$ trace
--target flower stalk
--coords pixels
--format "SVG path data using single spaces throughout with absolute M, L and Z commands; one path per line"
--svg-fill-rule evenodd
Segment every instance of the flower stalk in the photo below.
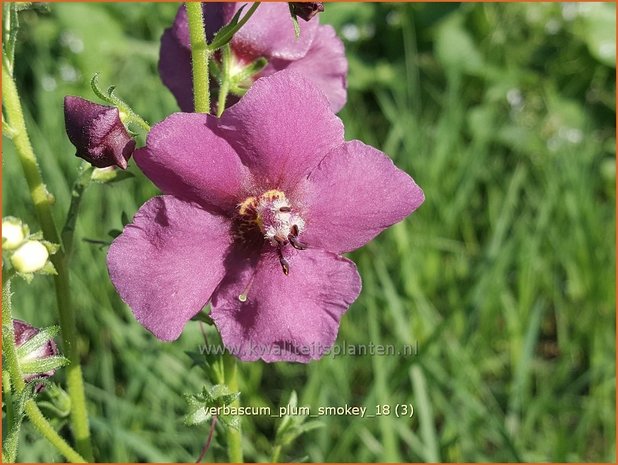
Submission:
M 71 201 L 66 221 L 61 234 L 62 241 L 67 258 L 70 259 L 73 246 L 73 240 L 79 208 L 85 191 L 91 182 L 91 177 L 93 169 L 91 165 L 86 162 L 83 162 L 79 170 L 78 177 L 72 186 L 71 195 Z
M 205 113 L 210 113 L 210 95 L 209 82 L 208 63 L 210 56 L 210 52 L 207 45 L 204 26 L 204 22 L 202 6 L 201 2 L 186 2 L 191 47 L 194 107 L 196 112 Z
M 11 274 L 4 272 L 3 276 L 2 293 L 2 345 L 4 358 L 8 369 L 9 379 L 3 387 L 6 391 L 11 384 L 19 398 L 27 387 L 21 371 L 15 345 L 15 337 L 13 327 L 10 284 Z M 35 428 L 68 460 L 73 463 L 83 463 L 87 461 L 61 438 L 44 416 L 33 399 L 28 399 L 24 406 L 24 411 Z M 19 433 L 19 424 L 17 429 L 7 436 L 3 449 L 3 461 L 11 463 L 15 462 L 17 452 Z M 12 396 L 7 398 L 7 422 L 11 429 L 19 419 L 14 416 Z M 8 421 L 8 411 L 11 411 L 12 422 Z M 6 382 L 3 377 L 3 384 Z
M 241 439 L 241 422 L 238 422 L 238 430 L 229 427 L 226 429 L 227 433 L 228 453 L 228 458 L 231 463 L 243 463 L 243 455 Z M 238 392 L 239 390 L 238 380 L 237 376 L 238 370 L 236 358 L 230 354 L 225 354 L 223 357 L 225 384 L 227 385 L 231 392 Z M 238 398 L 230 405 L 233 407 L 239 407 L 240 404 Z
M 71 424 L 78 451 L 89 460 L 93 459 L 82 373 L 77 344 L 77 336 L 74 310 L 72 306 L 69 283 L 69 273 L 66 252 L 62 247 L 50 258 L 57 272 L 54 280 L 64 352 L 70 361 L 66 372 L 68 392 L 71 399 Z M 27 182 L 44 237 L 52 243 L 62 244 L 52 213 L 51 205 L 53 198 L 43 182 L 37 159 L 29 139 L 17 88 L 9 69 L 7 57 L 3 55 L 2 76 L 2 84 L 3 104 L 8 123 L 14 131 L 13 141 Z M 28 404 L 26 408 L 37 417 L 33 407 Z

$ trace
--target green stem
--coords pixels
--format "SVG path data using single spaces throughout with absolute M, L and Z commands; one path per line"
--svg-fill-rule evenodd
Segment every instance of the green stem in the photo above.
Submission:
M 195 112 L 210 113 L 210 97 L 209 84 L 208 63 L 210 53 L 208 49 L 206 40 L 202 6 L 201 2 L 186 2 L 186 5 L 189 27 L 192 61 L 193 91 Z
M 117 107 L 119 111 L 125 114 L 121 118 L 124 125 L 127 126 L 132 123 L 133 123 L 142 128 L 146 133 L 150 132 L 151 128 L 149 124 L 138 114 L 137 114 L 127 102 L 116 96 L 114 92 L 115 86 L 109 87 L 107 94 L 106 94 L 100 90 L 98 80 L 98 73 L 95 73 L 91 80 L 91 88 L 96 95 L 105 102 Z
M 69 273 L 65 251 L 61 246 L 59 251 L 50 258 L 57 272 L 54 278 L 58 311 L 63 340 L 63 349 L 70 362 L 66 371 L 68 393 L 71 399 L 71 424 L 78 451 L 89 460 L 93 460 L 92 450 L 82 374 L 77 343 L 77 335 L 74 310 L 72 306 L 69 283 Z M 52 215 L 51 202 L 52 197 L 43 182 L 39 166 L 28 136 L 20 100 L 16 85 L 9 71 L 7 60 L 3 56 L 2 79 L 2 87 L 3 103 L 8 122 L 15 131 L 13 142 L 17 151 L 44 236 L 50 242 L 62 244 Z
M 276 445 L 273 449 L 271 460 L 272 463 L 277 463 L 279 460 L 282 448 L 281 445 Z
M 9 273 L 3 273 L 2 300 L 2 346 L 5 362 L 8 368 L 11 383 L 19 397 L 23 392 L 26 386 L 19 364 L 15 346 L 11 301 L 10 278 Z M 73 463 L 83 463 L 87 461 L 66 443 L 51 426 L 32 398 L 26 401 L 24 409 L 26 414 L 33 425 L 66 459 Z M 7 449 L 5 458 L 9 461 L 14 461 L 17 450 L 17 440 L 15 440 L 8 451 Z
M 14 412 L 13 403 L 11 389 L 10 374 L 6 371 L 3 370 L 2 375 L 2 379 L 3 399 L 2 399 L 6 406 L 6 424 L 9 425 L 13 424 Z
M 228 454 L 229 461 L 232 463 L 243 463 L 243 455 L 241 439 L 241 427 L 239 422 L 238 430 L 228 427 L 226 430 L 227 434 Z M 223 357 L 225 377 L 225 381 L 231 392 L 238 392 L 239 390 L 237 375 L 238 370 L 236 360 L 231 354 L 225 354 Z M 238 399 L 231 404 L 232 407 L 237 407 L 241 404 Z
M 83 162 L 79 170 L 78 176 L 72 187 L 71 196 L 71 201 L 66 221 L 61 234 L 62 241 L 68 261 L 70 260 L 73 244 L 73 240 L 79 209 L 83 195 L 87 187 L 89 186 L 93 169 L 91 165 L 86 162 Z
M 231 61 L 232 59 L 230 45 L 226 44 L 222 49 L 222 76 L 220 82 L 217 109 L 217 117 L 220 117 L 224 110 L 228 94 L 230 89 L 231 71 Z
M 87 460 L 72 448 L 69 445 L 53 428 L 49 423 L 38 407 L 33 399 L 29 399 L 25 405 L 25 410 L 26 414 L 33 425 L 39 432 L 44 437 L 68 460 L 72 463 L 87 463 Z
M 3 446 L 4 459 L 9 463 L 13 463 L 16 461 L 19 439 L 19 430 L 22 422 L 15 423 L 13 397 L 10 391 L 11 384 L 19 396 L 26 386 L 19 367 L 19 361 L 16 352 L 14 330 L 12 322 L 11 292 L 10 281 L 11 273 L 3 269 L 2 300 L 2 348 L 4 363 L 9 373 L 9 378 L 6 383 L 3 378 L 3 387 L 6 397 L 3 399 L 7 407 L 6 414 L 6 423 L 10 431 L 5 440 Z

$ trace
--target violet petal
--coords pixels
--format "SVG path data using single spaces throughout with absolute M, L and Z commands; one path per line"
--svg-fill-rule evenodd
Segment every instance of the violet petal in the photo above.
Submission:
M 221 133 L 234 147 L 244 163 L 262 184 L 281 189 L 285 191 L 294 189 L 300 179 L 307 174 L 334 148 L 343 143 L 343 125 L 340 119 L 334 115 L 324 95 L 313 85 L 298 73 L 285 70 L 264 78 L 259 79 L 239 102 L 224 112 L 221 119 Z
M 293 61 L 277 60 L 272 60 L 268 67 L 260 73 L 264 76 L 280 70 L 285 69 L 297 72 L 313 82 L 327 97 L 334 112 L 338 112 L 345 105 L 347 97 L 347 80 L 348 64 L 345 54 L 344 44 L 337 36 L 335 30 L 329 25 L 319 26 L 314 40 L 307 54 L 301 59 Z
M 289 9 L 288 4 L 283 2 L 262 2 L 250 19 L 234 36 L 231 43 L 235 53 L 242 58 L 248 61 L 252 61 L 259 57 L 295 60 L 304 57 L 309 49 L 319 25 L 319 18 L 316 17 L 310 21 L 300 23 L 300 38 L 296 38 L 294 28 Z M 242 7 L 243 3 L 229 2 L 223 4 L 224 20 L 227 24 L 236 12 Z M 251 5 L 249 2 L 243 11 L 243 16 L 247 12 Z
M 310 175 L 304 193 L 304 205 L 309 215 L 305 218 L 307 226 L 303 234 L 304 241 L 312 246 L 338 253 L 348 252 L 360 247 L 369 241 L 386 228 L 402 220 L 420 206 L 424 200 L 424 194 L 409 175 L 395 166 L 390 158 L 378 150 L 359 141 L 351 141 L 331 152 Z
M 337 335 L 340 318 L 360 293 L 361 281 L 354 263 L 347 259 L 328 252 L 314 249 L 298 252 L 292 249 L 285 254 L 290 266 L 289 276 L 283 273 L 278 258 L 273 252 L 263 255 L 256 267 L 249 262 L 232 268 L 213 296 L 211 316 L 215 322 L 226 348 L 242 360 L 287 361 L 307 362 L 321 357 L 333 344 Z
M 107 261 L 110 278 L 123 301 L 130 306 L 137 320 L 157 337 L 163 340 L 173 340 L 178 338 L 187 322 L 202 309 L 225 274 L 224 257 L 229 246 L 229 221 L 222 217 L 213 215 L 195 204 L 183 201 L 172 196 L 159 196 L 151 199 L 142 206 L 135 216 L 132 223 L 126 226 L 122 234 L 115 239 L 108 252 Z
M 172 29 L 166 29 L 161 39 L 160 57 L 159 59 L 158 68 L 161 79 L 165 86 L 167 86 L 174 96 L 181 110 L 185 112 L 192 112 L 194 108 L 192 75 L 191 64 L 191 56 L 190 49 L 183 47 L 175 37 Z
M 219 213 L 228 213 L 234 210 L 239 200 L 238 195 L 249 181 L 250 174 L 232 147 L 209 127 L 217 124 L 217 119 L 210 115 L 194 113 L 175 113 L 154 126 L 147 137 L 147 146 L 136 151 L 135 160 L 139 167 L 164 193 L 199 203 L 205 207 Z

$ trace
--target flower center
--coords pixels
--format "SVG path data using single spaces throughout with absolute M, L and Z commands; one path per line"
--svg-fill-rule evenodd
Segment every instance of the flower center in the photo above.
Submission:
M 283 192 L 278 190 L 269 190 L 257 197 L 253 196 L 247 198 L 238 206 L 238 212 L 241 222 L 241 237 L 244 229 L 257 227 L 264 238 L 273 246 L 277 248 L 281 265 L 285 274 L 289 274 L 289 265 L 283 254 L 284 247 L 289 244 L 300 251 L 307 247 L 297 239 L 304 229 L 305 222 L 294 208 Z

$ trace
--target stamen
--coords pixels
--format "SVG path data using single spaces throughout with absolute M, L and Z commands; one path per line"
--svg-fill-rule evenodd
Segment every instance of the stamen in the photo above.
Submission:
M 282 267 L 283 271 L 286 276 L 289 275 L 289 264 L 285 258 L 284 257 L 280 257 L 280 263 Z
M 295 249 L 299 250 L 303 250 L 307 249 L 307 245 L 299 241 L 296 237 L 291 234 L 288 237 L 290 243 Z
M 291 208 L 289 207 L 284 206 L 279 209 L 280 212 L 285 213 L 291 212 Z
M 286 276 L 290 274 L 289 273 L 290 267 L 288 262 L 283 255 L 283 249 L 284 248 L 280 247 L 278 248 L 279 260 L 281 265 L 284 273 Z

